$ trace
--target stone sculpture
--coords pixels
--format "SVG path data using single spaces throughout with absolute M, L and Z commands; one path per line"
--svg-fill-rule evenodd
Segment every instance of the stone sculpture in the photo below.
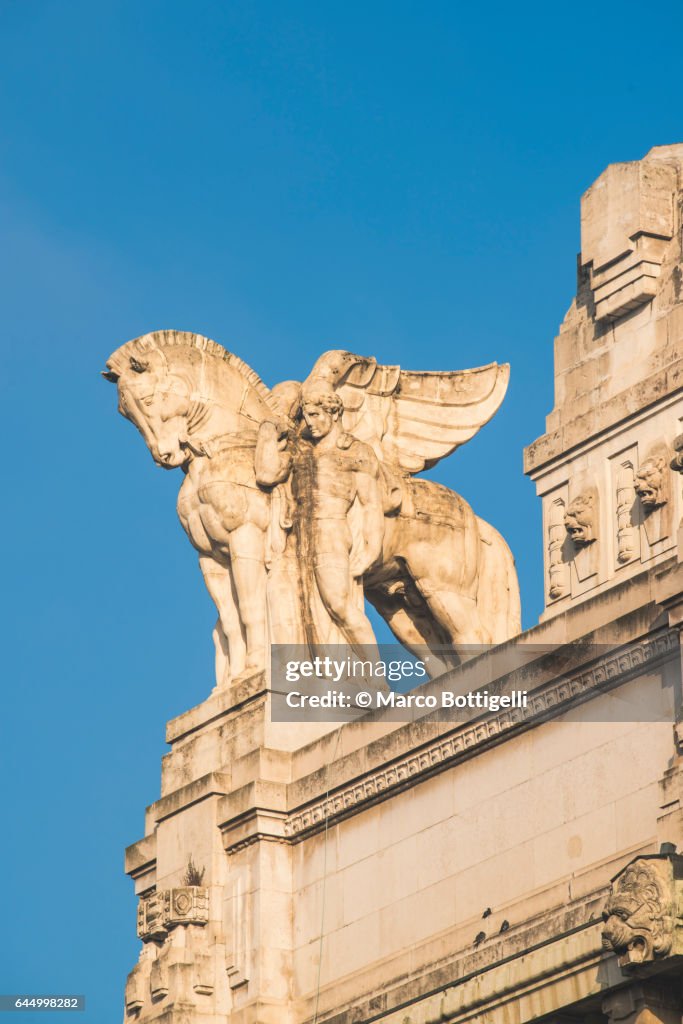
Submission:
M 213 994 L 216 982 L 215 954 L 210 950 L 207 932 L 209 925 L 209 889 L 197 886 L 188 886 L 157 891 L 141 899 L 138 908 L 138 935 L 143 943 L 138 962 L 128 977 L 125 995 L 126 1014 L 135 1015 L 150 1001 L 154 1004 L 162 1000 L 181 1001 L 193 1007 L 199 997 Z
M 160 331 L 129 341 L 114 352 L 103 375 L 118 386 L 119 411 L 137 427 L 158 466 L 182 469 L 185 476 L 178 498 L 178 516 L 198 554 L 201 570 L 219 614 L 215 632 L 217 685 L 225 685 L 264 669 L 269 643 L 348 643 L 359 654 L 376 640 L 364 610 L 364 596 L 375 605 L 399 640 L 412 650 L 504 641 L 520 631 L 519 593 L 513 559 L 501 535 L 476 516 L 464 499 L 440 484 L 414 477 L 470 439 L 496 413 L 507 388 L 509 368 L 495 364 L 458 372 L 415 373 L 343 351 L 325 352 L 304 382 L 288 381 L 269 389 L 242 360 L 209 339 L 186 332 Z
M 677 935 L 678 921 L 678 903 L 681 887 L 680 876 L 681 857 L 641 857 L 627 865 L 613 881 L 612 890 L 603 913 L 604 925 L 602 935 L 603 948 L 617 953 L 621 967 L 628 968 L 663 958 L 674 952 L 679 952 Z
M 666 472 L 667 468 L 667 459 L 665 454 L 656 453 L 649 456 L 641 465 L 635 476 L 635 489 L 644 509 L 649 512 L 659 507 L 668 501 Z
M 257 482 L 264 487 L 283 482 L 291 471 L 296 504 L 309 512 L 299 538 L 299 550 L 313 573 L 303 575 L 302 582 L 314 584 L 325 609 L 346 640 L 362 658 L 365 654 L 364 646 L 376 643 L 372 627 L 365 613 L 360 579 L 381 556 L 383 536 L 383 510 L 379 484 L 379 462 L 372 448 L 342 430 L 343 401 L 330 385 L 312 383 L 301 395 L 301 412 L 310 444 L 297 445 L 294 467 L 286 454 L 278 459 L 282 438 L 274 424 L 262 423 L 259 440 L 259 464 L 278 466 L 274 474 L 264 469 L 257 473 Z M 357 530 L 352 529 L 350 520 L 356 501 L 358 506 Z M 266 454 L 267 444 L 279 447 Z M 308 603 L 312 596 L 308 587 Z
M 563 551 L 567 537 L 567 532 L 565 522 L 565 502 L 559 497 L 552 503 L 548 519 L 548 545 L 547 550 L 549 589 L 548 595 L 550 600 L 557 600 L 566 596 L 569 592 L 569 566 L 564 557 Z
M 661 441 L 651 447 L 635 475 L 635 488 L 642 510 L 642 524 L 648 544 L 652 547 L 671 535 L 673 531 L 673 513 L 671 500 L 671 484 L 669 447 Z
M 638 556 L 639 550 L 637 527 L 634 521 L 633 510 L 636 497 L 635 486 L 635 477 L 632 463 L 628 460 L 622 464 L 617 474 L 616 483 L 616 520 L 617 562 L 621 565 L 627 564 Z
M 567 533 L 575 545 L 580 548 L 593 543 L 597 538 L 596 494 L 591 489 L 580 494 L 572 500 L 566 512 L 564 520 Z

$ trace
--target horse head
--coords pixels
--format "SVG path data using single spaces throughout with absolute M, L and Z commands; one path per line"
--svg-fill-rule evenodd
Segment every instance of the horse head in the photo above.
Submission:
M 138 428 L 156 464 L 167 469 L 177 468 L 203 452 L 202 445 L 212 438 L 254 427 L 272 414 L 269 390 L 252 370 L 238 358 L 213 341 L 187 332 L 159 331 L 136 339 L 123 345 L 112 354 L 102 375 L 108 380 L 117 384 L 120 413 Z

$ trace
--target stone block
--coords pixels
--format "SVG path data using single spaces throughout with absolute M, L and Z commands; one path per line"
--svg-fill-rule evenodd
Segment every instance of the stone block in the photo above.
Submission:
M 373 914 L 362 918 L 330 934 L 323 945 L 322 968 L 323 984 L 328 984 L 334 980 L 364 969 L 368 964 L 381 958 L 384 954 L 380 941 L 379 915 Z
M 418 889 L 418 836 L 411 836 L 395 844 L 382 849 L 373 857 L 369 857 L 353 864 L 342 871 L 340 879 L 343 890 L 343 903 L 344 925 L 350 923 Z
M 533 859 L 535 880 L 538 885 L 546 884 L 583 869 L 592 862 L 614 856 L 617 851 L 615 806 L 609 804 L 540 835 L 533 842 Z
M 583 264 L 592 263 L 595 272 L 633 251 L 635 237 L 642 233 L 670 239 L 674 230 L 673 211 L 673 198 L 678 183 L 675 164 L 657 159 L 647 159 L 610 165 L 581 198 L 581 251 Z
M 378 808 L 374 807 L 369 809 L 361 815 L 357 815 L 339 823 L 337 830 L 337 852 L 339 869 L 343 869 L 366 858 L 375 854 L 382 848 L 383 844 L 380 827 L 380 812 Z

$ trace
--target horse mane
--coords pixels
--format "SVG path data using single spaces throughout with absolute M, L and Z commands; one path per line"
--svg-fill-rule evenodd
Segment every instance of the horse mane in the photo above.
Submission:
M 114 373 L 119 374 L 129 365 L 130 358 L 142 355 L 148 351 L 182 347 L 195 348 L 232 365 L 251 385 L 268 406 L 272 404 L 271 391 L 255 371 L 239 357 L 211 339 L 191 332 L 168 330 L 163 330 L 147 333 L 121 345 L 107 361 L 107 365 Z

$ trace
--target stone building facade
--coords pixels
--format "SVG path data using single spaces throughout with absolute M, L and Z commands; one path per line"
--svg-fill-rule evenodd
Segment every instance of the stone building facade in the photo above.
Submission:
M 555 340 L 555 403 L 544 434 L 525 451 L 525 468 L 542 498 L 546 607 L 539 625 L 420 688 L 426 695 L 447 687 L 463 694 L 485 684 L 499 696 L 525 689 L 528 705 L 444 722 L 428 716 L 404 722 L 379 711 L 359 721 L 290 723 L 271 720 L 272 683 L 264 673 L 213 693 L 205 702 L 169 723 L 160 797 L 147 811 L 144 836 L 125 855 L 139 898 L 140 958 L 126 985 L 125 1021 L 173 1024 L 465 1024 L 525 1024 L 529 1021 L 644 1024 L 683 1021 L 683 800 L 680 629 L 683 619 L 682 479 L 683 457 L 683 145 L 655 148 L 641 161 L 610 166 L 584 195 L 577 295 Z

